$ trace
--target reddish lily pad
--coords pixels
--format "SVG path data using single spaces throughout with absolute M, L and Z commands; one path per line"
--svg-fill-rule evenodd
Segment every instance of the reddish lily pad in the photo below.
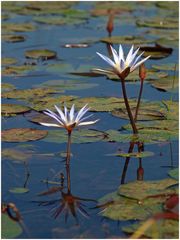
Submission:
M 9 142 L 20 142 L 33 141 L 38 140 L 44 138 L 47 134 L 48 132 L 44 130 L 40 130 L 28 128 L 14 128 L 10 129 L 2 131 L 2 141 Z
M 32 50 L 29 50 L 25 52 L 26 59 L 27 58 L 39 59 L 39 58 L 47 60 L 48 59 L 52 59 L 56 58 L 56 52 L 51 50 L 45 49 L 36 49 Z

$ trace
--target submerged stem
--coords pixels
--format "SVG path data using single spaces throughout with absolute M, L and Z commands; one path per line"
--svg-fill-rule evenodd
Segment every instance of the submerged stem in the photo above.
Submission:
M 140 105 L 141 98 L 143 89 L 143 84 L 144 82 L 141 78 L 141 82 L 139 94 L 137 104 L 134 118 L 135 123 L 137 120 L 138 113 Z
M 138 132 L 137 128 L 136 127 L 135 123 L 130 107 L 126 91 L 125 83 L 125 79 L 123 78 L 118 74 L 119 78 L 120 76 L 122 88 L 124 100 L 127 112 L 128 112 L 128 114 L 130 121 L 133 131 L 134 134 L 137 134 Z

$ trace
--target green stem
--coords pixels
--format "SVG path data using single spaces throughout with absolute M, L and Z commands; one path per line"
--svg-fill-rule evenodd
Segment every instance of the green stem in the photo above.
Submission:
M 71 139 L 71 132 L 73 131 L 68 131 L 68 138 L 67 149 L 66 162 L 67 166 L 70 162 L 70 156 L 71 152 L 70 154 Z
M 141 79 L 140 91 L 139 92 L 138 100 L 135 113 L 134 120 L 136 123 L 137 119 L 138 113 L 140 105 L 141 98 L 143 89 L 143 85 L 144 81 Z
M 119 78 L 120 76 L 122 88 L 124 100 L 127 112 L 128 112 L 128 114 L 130 121 L 133 131 L 134 134 L 138 134 L 138 131 L 136 127 L 135 123 L 130 107 L 129 102 L 127 96 L 125 84 L 125 79 L 123 78 L 118 74 Z

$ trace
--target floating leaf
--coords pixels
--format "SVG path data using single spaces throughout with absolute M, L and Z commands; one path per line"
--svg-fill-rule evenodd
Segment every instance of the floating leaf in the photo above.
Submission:
M 57 93 L 58 91 L 52 88 L 35 88 L 33 89 L 28 89 L 16 90 L 16 89 L 14 90 L 2 93 L 2 97 L 5 98 L 20 99 L 31 100 L 35 98 L 36 99 L 38 99 L 44 96 L 47 96 L 49 94 Z
M 169 187 L 177 184 L 178 183 L 176 180 L 169 178 L 167 178 L 162 180 L 156 181 L 137 181 L 124 184 L 119 187 L 118 194 L 125 197 L 140 200 L 147 198 L 151 196 L 159 194 L 163 194 L 174 193 L 174 189 L 166 189 Z
M 15 187 L 11 189 L 9 189 L 9 192 L 17 194 L 23 194 L 29 192 L 29 189 L 27 188 L 19 187 Z
M 174 18 L 165 18 L 155 17 L 157 18 L 153 18 L 146 20 L 147 19 L 143 20 L 144 19 L 138 20 L 136 22 L 137 26 L 142 27 L 148 27 L 167 29 L 174 29 L 172 28 L 177 29 L 178 27 L 178 19 Z
M 179 69 L 178 64 L 174 63 L 167 63 L 165 64 L 160 64 L 156 65 L 158 64 L 153 64 L 152 67 L 153 68 L 158 70 L 173 71 L 175 70 L 175 64 L 176 66 L 177 71 Z
M 156 222 L 151 226 L 144 232 L 143 231 L 143 236 L 149 238 L 154 238 L 154 234 L 159 238 L 157 239 L 178 239 L 179 233 L 178 228 L 179 230 L 179 225 L 178 221 L 169 219 L 163 219 Z M 142 223 L 135 223 L 128 226 L 123 227 L 122 230 L 123 231 L 126 233 L 131 234 L 135 232 L 141 227 L 144 222 L 140 222 Z M 155 231 L 156 231 L 155 234 L 154 231 Z
M 15 35 L 7 34 L 3 34 L 1 40 L 2 38 L 2 41 L 10 42 L 11 43 L 21 42 L 25 41 L 25 37 L 20 35 Z
M 63 16 L 45 17 L 36 17 L 35 16 L 34 21 L 44 24 L 59 25 L 72 25 L 81 24 L 85 22 L 85 19 L 79 15 L 77 18 L 72 17 L 68 16 L 64 16 L 63 18 Z
M 2 33 L 17 32 L 27 32 L 36 30 L 36 27 L 33 25 L 29 23 L 3 23 L 2 26 Z
M 167 4 L 169 3 L 166 1 L 159 1 L 155 3 L 157 7 L 158 6 L 160 8 L 167 9 L 168 11 L 172 11 L 170 10 L 174 11 L 178 11 L 178 6 L 179 8 L 178 3 L 179 2 L 173 1 L 175 2 L 171 2 L 171 4 Z
M 13 128 L 11 129 L 10 129 L 2 131 L 2 141 L 9 142 L 22 142 L 38 140 L 44 138 L 47 134 L 48 132 L 44 130 L 40 130 L 28 128 Z
M 156 44 L 163 46 L 162 47 L 170 48 L 174 47 L 172 48 L 178 48 L 179 44 L 179 40 L 178 37 L 176 38 L 170 36 L 166 37 L 168 36 L 161 38 L 160 38 L 156 40 Z
M 35 86 L 38 87 L 44 87 L 51 88 L 62 91 L 67 90 L 81 90 L 91 88 L 98 86 L 98 84 L 92 83 L 87 82 L 83 80 L 82 81 L 80 80 L 51 80 L 49 81 L 41 83 L 43 84 L 37 85 Z
M 24 162 L 28 160 L 32 155 L 32 153 L 28 152 L 22 151 L 22 148 L 21 150 L 13 148 L 4 148 L 2 151 L 2 159 L 6 159 L 18 162 Z
M 144 152 L 140 152 L 126 153 L 121 152 L 113 154 L 110 154 L 110 156 L 124 157 L 124 158 L 128 157 L 135 158 L 143 158 L 153 156 L 154 154 L 153 152 L 145 151 Z
M 111 36 L 113 37 L 108 37 L 100 39 L 100 41 L 111 44 L 133 44 L 138 45 L 146 43 L 150 43 L 151 41 L 144 38 L 145 37 L 133 36 Z
M 15 86 L 13 84 L 7 83 L 1 83 L 1 91 L 3 92 L 10 91 L 15 89 Z
M 96 142 L 100 141 L 105 138 L 105 133 L 95 130 L 79 129 L 81 130 L 74 131 L 72 135 L 72 142 L 75 143 L 87 143 Z M 48 132 L 48 136 L 42 141 L 50 142 L 61 143 L 67 142 L 67 135 L 66 131 L 62 130 L 49 130 Z
M 160 46 L 161 45 L 157 45 L 155 46 L 146 46 L 140 47 L 140 51 L 143 51 L 144 52 L 143 56 L 146 57 L 150 55 L 151 57 L 149 58 L 154 59 L 159 59 L 167 57 L 171 54 L 173 50 L 171 49 L 173 48 L 168 48 Z
M 2 217 L 1 220 L 1 237 L 4 239 L 10 239 L 18 237 L 22 232 L 22 229 L 18 223 L 19 222 L 17 222 L 13 220 L 5 214 L 2 214 L 1 217 Z
M 168 173 L 169 176 L 177 180 L 179 180 L 179 169 L 177 168 L 170 170 Z
M 36 69 L 36 66 L 28 65 L 24 65 L 20 66 L 10 66 L 4 67 L 6 68 L 2 70 L 2 75 L 8 76 L 11 75 L 9 76 L 13 75 L 11 76 L 16 75 L 22 75 L 30 71 L 32 71 Z
M 17 59 L 13 58 L 2 58 L 1 60 L 1 64 L 4 65 L 9 65 L 17 63 Z
M 33 50 L 29 50 L 25 52 L 25 57 L 28 58 L 39 59 L 39 58 L 47 60 L 47 59 L 51 59 L 56 58 L 56 53 L 57 52 L 46 49 L 35 49 Z
M 70 72 L 74 70 L 72 65 L 68 63 L 54 63 L 56 64 L 52 64 L 48 66 L 47 66 L 46 70 L 49 72 L 61 73 L 65 73 Z
M 26 112 L 30 110 L 30 108 L 26 106 L 14 104 L 2 104 L 1 106 L 1 110 L 2 116 L 9 116 L 18 114 Z
M 179 80 L 176 76 L 175 78 L 170 76 L 171 77 L 162 78 L 154 81 L 150 81 L 151 85 L 157 89 L 163 91 L 178 91 L 179 84 Z

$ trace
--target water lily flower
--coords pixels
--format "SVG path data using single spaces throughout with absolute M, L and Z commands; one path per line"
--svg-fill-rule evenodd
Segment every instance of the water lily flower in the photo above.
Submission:
M 55 105 L 55 107 L 57 111 L 58 114 L 55 113 L 48 109 L 45 110 L 47 111 L 43 111 L 44 113 L 57 121 L 57 123 L 48 123 L 40 122 L 41 125 L 48 126 L 64 128 L 69 132 L 70 132 L 77 126 L 82 126 L 94 124 L 98 121 L 99 121 L 99 119 L 94 121 L 83 121 L 85 120 L 93 115 L 94 114 L 90 114 L 90 115 L 86 117 L 82 117 L 89 111 L 90 108 L 86 106 L 89 104 L 87 104 L 78 111 L 80 112 L 75 113 L 75 105 L 73 104 L 69 112 L 68 111 L 65 105 L 64 108 L 64 112 L 59 108 Z
M 111 71 L 111 73 L 115 73 L 124 78 L 131 72 L 132 72 L 148 59 L 150 56 L 147 57 L 139 61 L 140 57 L 142 56 L 144 52 L 137 56 L 137 54 L 140 48 L 134 51 L 134 47 L 132 44 L 132 46 L 128 53 L 126 58 L 124 57 L 124 53 L 123 49 L 121 45 L 119 45 L 119 53 L 118 55 L 117 51 L 111 46 L 110 45 L 114 61 L 112 60 L 108 57 L 98 52 L 96 53 L 112 67 L 114 71 Z M 107 72 L 105 69 L 105 71 L 101 69 L 95 69 L 103 72 Z

